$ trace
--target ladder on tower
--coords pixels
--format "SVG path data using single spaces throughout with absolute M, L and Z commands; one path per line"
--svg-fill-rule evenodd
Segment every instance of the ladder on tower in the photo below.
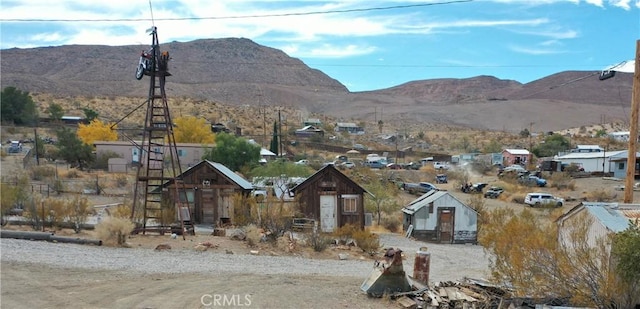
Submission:
M 138 169 L 131 216 L 133 220 L 136 211 L 142 211 L 142 225 L 138 232 L 145 234 L 149 232 L 157 232 L 161 234 L 171 231 L 171 225 L 167 225 L 166 221 L 171 221 L 176 218 L 168 218 L 172 206 L 177 216 L 183 238 L 186 233 L 194 233 L 188 198 L 183 182 L 180 178 L 182 172 L 165 90 L 165 78 L 172 75 L 168 72 L 169 56 L 167 52 L 160 53 L 156 28 L 154 27 L 151 34 L 153 35 L 151 68 L 144 74 L 150 77 L 149 92 L 147 102 L 147 107 L 141 147 L 141 165 Z M 139 201 L 139 196 L 143 196 L 142 202 Z M 175 200 L 175 204 L 170 202 Z

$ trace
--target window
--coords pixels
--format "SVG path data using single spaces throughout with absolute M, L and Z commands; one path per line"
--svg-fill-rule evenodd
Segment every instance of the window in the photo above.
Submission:
M 193 203 L 195 199 L 194 198 L 194 191 L 192 190 L 188 190 L 185 192 L 186 191 L 181 191 L 179 192 L 180 198 L 180 202 L 184 202 L 188 201 L 189 203 Z
M 177 150 L 178 154 L 179 157 L 183 157 L 186 156 L 186 150 L 180 149 Z
M 430 202 L 428 206 L 429 208 L 428 207 L 428 211 L 431 215 L 434 211 L 434 203 L 432 202 Z
M 346 213 L 356 213 L 357 211 L 357 202 L 358 200 L 357 195 L 343 195 L 343 212 Z
M 626 165 L 622 162 L 619 162 L 618 165 L 618 169 L 620 170 L 624 170 L 624 165 Z

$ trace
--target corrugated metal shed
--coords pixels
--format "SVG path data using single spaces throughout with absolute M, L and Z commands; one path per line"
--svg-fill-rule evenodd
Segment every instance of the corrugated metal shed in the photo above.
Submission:
M 403 212 L 409 214 L 413 214 L 420 209 L 425 206 L 443 196 L 448 193 L 445 191 L 432 190 L 424 194 L 410 203 L 402 209 Z
M 626 230 L 629 226 L 629 219 L 640 218 L 640 205 L 636 204 L 603 203 L 599 202 L 583 202 L 582 204 L 589 213 L 593 215 L 598 220 L 608 229 L 616 233 Z

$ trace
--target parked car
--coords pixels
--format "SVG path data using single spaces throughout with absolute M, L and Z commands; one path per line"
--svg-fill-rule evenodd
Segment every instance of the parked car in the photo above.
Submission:
M 301 160 L 295 162 L 296 165 L 308 165 L 309 163 L 309 161 L 305 159 L 301 159 Z
M 346 161 L 348 162 L 344 162 L 340 165 L 343 167 L 349 169 L 351 169 L 355 167 L 355 163 L 354 163 L 350 161 Z
M 538 207 L 546 205 L 551 206 L 560 207 L 564 205 L 564 199 L 555 196 L 551 194 L 547 193 L 533 192 L 535 193 L 528 193 L 524 199 L 524 203 L 532 207 Z
M 528 171 L 523 167 L 520 165 L 515 164 L 505 167 L 503 170 L 503 172 L 511 172 L 524 173 Z
M 426 182 L 422 182 L 418 183 L 404 183 L 402 188 L 412 194 L 416 194 L 418 193 L 423 194 L 433 190 L 438 190 L 438 188 L 434 185 L 430 183 Z
M 398 170 L 403 169 L 403 166 L 399 164 L 395 163 L 390 163 L 385 166 L 389 169 L 391 169 Z
M 484 197 L 487 198 L 492 198 L 494 199 L 499 197 L 504 191 L 504 190 L 502 187 L 492 186 L 484 193 Z
M 22 151 L 22 143 L 19 141 L 11 141 L 8 149 L 8 153 L 21 153 Z
M 533 175 L 523 175 L 519 178 L 519 182 L 523 184 L 529 186 L 533 186 L 544 187 L 548 184 L 547 183 L 546 179 Z
M 446 174 L 437 174 L 435 178 L 436 178 L 436 183 L 441 184 L 448 183 L 448 179 Z
M 447 170 L 450 168 L 449 164 L 446 162 L 434 162 L 433 165 L 436 170 L 442 169 Z

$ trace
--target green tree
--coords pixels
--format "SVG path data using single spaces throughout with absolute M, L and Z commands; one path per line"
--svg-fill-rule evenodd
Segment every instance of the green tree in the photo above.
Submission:
M 392 183 L 385 180 L 380 180 L 376 179 L 364 185 L 364 186 L 369 193 L 372 193 L 366 195 L 366 202 L 365 207 L 368 211 L 377 212 L 377 224 L 380 225 L 381 219 L 381 215 L 383 212 L 388 214 L 400 208 L 397 201 L 397 198 L 399 191 L 398 187 Z
M 66 161 L 73 166 L 77 166 L 81 170 L 88 166 L 93 161 L 92 146 L 83 143 L 78 137 L 75 132 L 72 131 L 68 128 L 62 128 L 56 132 L 58 141 L 57 145 L 59 150 L 58 152 L 58 156 Z
M 502 151 L 502 144 L 495 139 L 491 139 L 491 141 L 487 144 L 484 146 L 483 153 L 498 153 Z
M 534 147 L 532 151 L 537 157 L 550 157 L 555 155 L 559 152 L 564 151 L 570 148 L 569 140 L 563 136 L 559 134 L 553 134 L 546 137 L 544 142 Z
M 60 121 L 64 115 L 65 112 L 61 105 L 60 105 L 56 103 L 50 103 L 46 111 L 49 115 L 50 118 L 54 121 Z
M 260 156 L 261 147 L 257 145 L 249 143 L 247 140 L 227 133 L 219 133 L 216 137 L 216 147 L 206 150 L 203 159 L 221 163 L 232 170 L 236 171 L 246 166 L 251 167 L 258 163 Z
M 276 154 L 276 157 L 279 153 L 279 146 L 278 135 L 277 124 L 274 120 L 273 130 L 272 139 L 270 143 L 270 151 Z
M 17 125 L 35 125 L 38 118 L 38 112 L 34 101 L 28 92 L 23 92 L 13 87 L 5 87 L 1 93 L 0 98 L 0 105 L 1 119 L 4 121 L 11 121 Z
M 612 250 L 612 254 L 616 262 L 615 269 L 620 279 L 622 286 L 621 290 L 630 291 L 627 295 L 619 295 L 623 298 L 619 302 L 625 303 L 629 308 L 633 304 L 639 302 L 640 288 L 640 257 L 640 227 L 634 222 L 630 222 L 629 228 L 615 235 L 613 239 Z
M 99 116 L 98 112 L 94 111 L 93 109 L 87 108 L 82 108 L 83 112 L 87 121 L 90 122 L 97 118 Z
M 282 160 L 276 160 L 268 163 L 268 164 L 257 166 L 251 170 L 250 175 L 253 177 L 277 177 L 281 175 L 286 175 L 289 177 L 307 177 L 312 174 L 312 170 L 309 166 L 305 165 L 294 164 L 294 163 Z

